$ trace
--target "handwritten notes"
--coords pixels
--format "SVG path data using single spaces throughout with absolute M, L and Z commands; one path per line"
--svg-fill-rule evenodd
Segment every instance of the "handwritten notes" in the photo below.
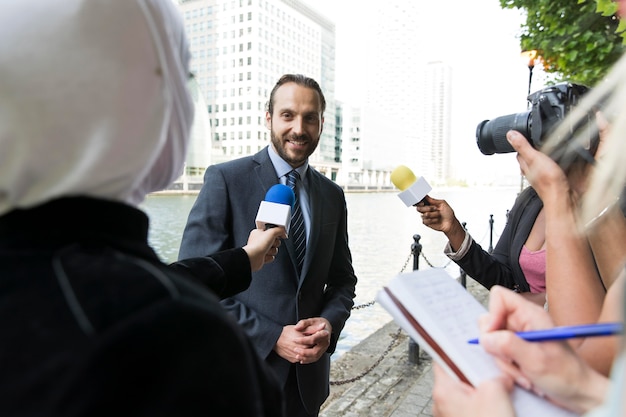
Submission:
M 435 360 L 450 373 L 473 385 L 477 385 L 482 381 L 499 375 L 500 371 L 492 357 L 484 351 L 480 345 L 471 345 L 466 342 L 479 334 L 478 318 L 487 311 L 472 295 L 443 269 L 432 268 L 399 275 L 392 279 L 385 288 L 378 293 L 377 300 L 392 316 L 397 323 Z M 575 415 L 517 386 L 511 397 L 519 417 L 543 415 L 570 417 Z

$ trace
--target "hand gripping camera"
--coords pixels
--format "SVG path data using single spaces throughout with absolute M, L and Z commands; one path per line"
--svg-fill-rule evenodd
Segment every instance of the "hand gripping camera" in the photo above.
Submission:
M 525 112 L 501 116 L 491 120 L 486 120 L 477 125 L 476 138 L 478 147 L 483 154 L 488 155 L 496 153 L 508 153 L 515 152 L 505 137 L 508 130 L 517 130 L 527 138 L 533 147 L 539 148 L 543 141 L 552 130 L 566 115 L 579 100 L 589 89 L 585 86 L 567 82 L 563 82 L 540 90 L 529 95 L 527 99 L 531 109 Z

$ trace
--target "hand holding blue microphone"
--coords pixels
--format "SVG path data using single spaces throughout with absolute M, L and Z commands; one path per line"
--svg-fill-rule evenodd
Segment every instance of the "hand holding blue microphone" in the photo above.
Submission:
M 281 239 L 287 238 L 291 216 L 291 210 L 295 200 L 295 196 L 291 188 L 285 185 L 280 184 L 276 184 L 268 190 L 264 199 L 260 205 L 255 222 L 257 229 L 252 230 L 249 236 L 247 244 L 243 248 L 247 253 L 250 259 L 251 267 L 253 272 L 261 269 L 263 265 L 273 261 L 278 253 L 278 249 L 281 244 Z

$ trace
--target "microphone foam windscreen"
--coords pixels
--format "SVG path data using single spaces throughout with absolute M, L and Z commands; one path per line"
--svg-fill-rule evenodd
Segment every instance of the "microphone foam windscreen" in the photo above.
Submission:
M 392 171 L 391 176 L 391 180 L 394 185 L 400 190 L 404 190 L 408 189 L 411 185 L 415 183 L 417 179 L 414 173 L 407 167 L 403 165 L 400 165 Z
M 288 205 L 293 208 L 295 201 L 295 195 L 293 191 L 289 186 L 281 184 L 276 184 L 270 188 L 267 192 L 265 197 L 265 201 L 280 204 Z

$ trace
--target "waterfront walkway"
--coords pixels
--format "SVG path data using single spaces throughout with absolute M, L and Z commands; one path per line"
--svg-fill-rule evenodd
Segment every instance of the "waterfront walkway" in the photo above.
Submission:
M 417 365 L 409 361 L 409 337 L 392 321 L 391 321 L 331 364 L 331 388 L 329 397 L 322 407 L 319 417 L 432 417 L 432 405 L 431 396 L 433 380 L 431 359 L 421 348 Z M 469 277 L 467 277 L 467 289 L 486 306 L 489 292 Z M 370 369 L 369 373 L 360 377 L 364 373 Z M 378 360 L 380 363 L 372 368 Z

